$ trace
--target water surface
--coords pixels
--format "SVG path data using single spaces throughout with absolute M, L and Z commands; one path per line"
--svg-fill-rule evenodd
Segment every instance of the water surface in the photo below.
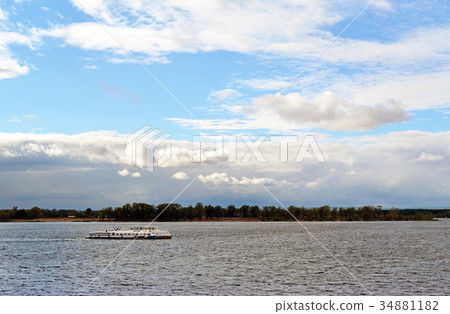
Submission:
M 84 238 L 90 231 L 103 230 L 117 226 L 142 226 L 146 224 L 104 223 L 0 223 L 0 295 L 76 295 L 81 293 L 91 295 L 361 295 L 369 293 L 335 260 L 339 260 L 373 295 L 450 295 L 449 263 L 449 233 L 450 219 L 426 222 L 303 222 L 304 226 L 337 258 L 335 259 L 297 222 L 268 223 L 248 222 L 197 222 L 156 223 L 163 230 L 169 230 L 174 236 L 172 240 L 146 241 L 134 241 L 115 262 L 90 285 L 91 281 L 129 244 L 131 240 L 89 240 Z

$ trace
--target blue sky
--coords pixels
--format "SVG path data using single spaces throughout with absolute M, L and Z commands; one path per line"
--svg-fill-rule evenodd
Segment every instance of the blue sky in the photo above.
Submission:
M 0 1 L 0 104 L 1 108 L 0 169 L 9 183 L 1 183 L 5 193 L 0 198 L 0 206 L 98 207 L 136 201 L 157 202 L 170 201 L 191 179 L 198 178 L 180 198 L 183 202 L 240 203 L 274 204 L 275 200 L 256 182 L 246 179 L 254 177 L 266 182 L 283 203 L 310 206 L 327 204 L 341 206 L 365 204 L 408 207 L 428 206 L 433 207 L 448 206 L 449 145 L 450 89 L 450 36 L 449 5 L 444 1 L 362 1 L 195 1 L 134 1 L 80 0 L 51 2 L 43 1 Z M 199 164 L 188 162 L 192 136 L 199 135 L 314 135 L 327 160 L 326 165 L 314 163 L 284 165 L 276 162 L 277 147 L 267 145 L 266 152 L 273 157 L 265 166 L 255 161 L 230 165 L 218 159 Z M 151 173 L 131 167 L 123 155 L 124 137 L 146 124 L 170 133 L 174 158 Z M 41 180 L 48 182 L 48 188 L 42 191 Z

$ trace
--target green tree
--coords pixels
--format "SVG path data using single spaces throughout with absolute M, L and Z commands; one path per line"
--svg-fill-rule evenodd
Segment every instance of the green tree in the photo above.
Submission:
M 112 207 L 105 207 L 107 208 L 102 208 L 100 211 L 100 217 L 102 220 L 106 218 L 107 219 L 109 220 L 113 218 L 113 211 Z
M 9 221 L 10 219 L 10 211 L 8 210 L 0 210 L 0 221 Z
M 34 206 L 36 207 L 31 208 L 27 213 L 27 217 L 28 219 L 32 219 L 43 218 L 44 214 L 44 211 L 40 209 L 41 208 Z
M 238 211 L 241 218 L 248 218 L 249 210 L 249 205 L 242 205 L 239 209 Z
M 330 220 L 331 214 L 331 210 L 329 206 L 328 205 L 320 207 L 317 211 L 318 213 L 318 220 L 322 221 L 326 221 Z
M 237 209 L 235 205 L 229 205 L 227 208 L 226 212 L 226 216 L 230 218 L 232 218 L 236 216 L 237 214 Z
M 256 206 L 251 206 L 249 209 L 249 217 L 253 219 L 259 219 L 261 214 L 261 212 L 259 206 L 255 205 Z
M 201 220 L 205 219 L 206 218 L 205 211 L 203 204 L 200 202 L 199 202 L 195 205 L 194 210 L 195 208 L 195 217 Z

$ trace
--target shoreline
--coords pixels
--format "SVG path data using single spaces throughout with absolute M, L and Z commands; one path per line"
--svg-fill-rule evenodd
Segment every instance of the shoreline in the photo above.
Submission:
M 107 223 L 150 223 L 151 221 L 134 220 L 130 221 L 114 220 L 108 220 L 96 218 L 42 218 L 38 219 L 21 219 L 5 221 L 0 221 L 0 223 L 24 223 L 31 222 L 35 223 L 44 222 L 94 222 L 98 223 L 102 222 Z M 202 220 L 188 220 L 166 221 L 157 221 L 160 222 L 259 222 L 262 220 L 254 219 L 206 219 Z
M 40 219 L 29 219 L 31 220 L 22 219 L 6 221 L 0 221 L 0 223 L 36 223 L 59 222 L 80 222 L 89 223 L 93 222 L 98 223 L 149 223 L 152 221 L 138 221 L 140 220 L 132 221 L 110 220 L 103 220 L 96 218 L 42 218 Z M 255 219 L 205 219 L 203 220 L 188 220 L 166 221 L 158 221 L 158 223 L 165 222 L 297 222 L 294 220 L 284 220 L 274 221 L 276 220 L 267 221 Z M 392 221 L 390 222 L 399 221 L 403 222 L 410 221 L 436 221 L 450 219 L 450 218 L 446 218 L 435 218 L 428 220 L 299 220 L 302 222 L 381 222 Z

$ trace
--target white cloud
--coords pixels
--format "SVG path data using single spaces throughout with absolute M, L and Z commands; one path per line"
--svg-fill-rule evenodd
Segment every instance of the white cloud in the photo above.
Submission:
M 306 2 L 294 4 L 289 1 L 275 3 L 268 1 L 237 2 L 229 1 L 169 1 L 162 3 L 143 1 L 138 2 L 122 1 L 115 2 L 78 0 L 73 2 L 76 7 L 88 14 L 108 24 L 110 32 L 126 47 L 134 51 L 152 55 L 157 55 L 169 52 L 189 52 L 223 50 L 247 52 L 262 48 L 271 42 L 284 41 L 284 37 L 290 40 L 298 39 L 322 25 L 327 26 L 334 22 L 339 21 L 342 17 L 329 13 L 317 2 Z M 113 49 L 121 53 L 123 49 L 111 38 L 105 35 L 105 30 L 95 23 L 80 23 L 55 29 L 50 35 L 63 38 L 70 44 L 96 50 Z
M 166 120 L 172 121 L 182 126 L 187 127 L 203 130 L 218 130 L 222 131 L 239 130 L 246 130 L 262 128 L 264 129 L 268 127 L 268 125 L 263 125 L 259 122 L 262 122 L 262 119 L 255 122 L 254 124 L 252 120 L 240 119 L 195 119 L 173 118 L 169 118 Z
M 13 78 L 14 78 L 21 75 L 25 75 L 29 73 L 29 67 L 27 66 L 21 66 L 16 59 L 3 59 L 2 61 L 2 57 L 0 53 L 0 79 Z M 3 58 L 7 58 L 7 56 L 3 56 Z
M 285 95 L 267 95 L 254 99 L 254 105 L 245 109 L 249 114 L 256 115 L 261 114 L 272 117 L 277 116 L 283 121 L 298 123 L 299 127 L 311 125 L 320 127 L 329 130 L 364 130 L 373 129 L 382 124 L 403 122 L 409 118 L 408 114 L 404 111 L 400 105 L 394 101 L 390 101 L 383 104 L 375 104 L 371 106 L 364 106 L 353 104 L 330 92 L 325 92 L 317 96 L 312 100 L 307 99 L 298 93 L 292 93 Z
M 17 116 L 11 116 L 9 120 L 10 123 L 20 123 L 23 121 Z
M 17 158 L 35 160 L 52 160 L 56 158 L 67 161 L 80 161 L 111 164 L 126 163 L 126 142 L 125 137 L 112 132 L 102 131 L 70 135 L 49 133 L 50 134 L 12 133 L 0 133 L 0 157 L 7 158 Z
M 147 64 L 156 63 L 167 64 L 171 61 L 164 56 L 150 56 L 143 58 L 134 58 L 122 56 L 115 56 L 117 57 L 112 57 L 108 59 L 108 62 L 115 64 L 130 63 L 134 63 Z
M 317 182 L 308 182 L 305 187 L 309 189 L 311 189 L 316 187 L 320 184 Z
M 417 160 L 420 161 L 438 161 L 443 159 L 444 157 L 444 156 L 436 154 L 426 153 L 427 152 L 422 152 Z
M 393 11 L 393 8 L 390 2 L 386 0 L 376 0 L 371 4 L 375 7 L 385 11 Z M 367 0 L 370 1 L 372 0 Z
M 239 181 L 235 178 L 231 178 L 225 173 L 212 173 L 212 174 L 204 176 L 205 175 L 200 175 L 198 176 L 198 180 L 204 184 L 215 184 L 215 185 L 223 183 L 229 183 L 233 184 L 233 182 L 237 182 Z
M 15 44 L 26 45 L 30 47 L 32 47 L 32 45 L 33 41 L 37 40 L 35 37 L 31 36 L 27 36 L 16 32 L 8 31 L 0 31 L 0 45 L 2 46 L 6 46 L 11 44 Z
M 0 8 L 0 21 L 3 20 L 7 20 L 8 18 L 8 14 L 7 12 L 2 10 L 2 8 Z
M 231 176 L 224 172 L 220 173 L 213 173 L 205 176 L 200 174 L 197 179 L 204 184 L 209 184 L 218 185 L 222 184 L 239 185 L 257 185 L 261 184 L 268 185 L 277 183 L 277 181 L 273 179 L 269 178 L 257 178 L 255 177 L 251 178 L 243 176 L 239 179 L 235 177 Z
M 420 71 L 412 67 L 393 70 L 382 67 L 371 69 L 367 72 L 362 70 L 354 74 L 344 74 L 325 69 L 309 74 L 302 75 L 286 92 L 300 90 L 304 96 L 310 98 L 326 89 L 355 104 L 368 106 L 379 103 L 384 103 L 388 100 L 393 100 L 401 104 L 404 110 L 421 110 L 445 108 L 450 107 L 450 88 L 450 69 L 445 66 L 434 68 L 430 65 Z M 235 83 L 238 88 L 249 88 L 262 91 L 282 91 L 294 78 L 295 76 L 281 78 L 276 76 L 265 79 L 240 80 Z
M 351 39 L 339 39 L 330 50 L 331 53 L 323 54 L 322 60 L 332 62 L 343 62 L 368 64 L 375 63 L 391 66 L 395 65 L 399 66 L 409 64 L 411 65 L 423 63 L 429 67 L 436 62 L 448 60 L 448 53 L 450 49 L 450 43 L 444 39 L 450 37 L 450 27 L 438 27 L 421 28 L 416 29 L 405 34 L 396 41 L 384 43 L 380 42 Z
M 96 70 L 101 68 L 95 65 L 87 65 L 83 67 L 86 69 L 91 70 Z
M 388 99 L 394 99 L 402 102 L 403 107 L 408 110 L 418 110 L 442 108 L 448 108 L 450 105 L 449 101 L 450 97 L 450 72 L 446 67 L 435 72 L 425 71 L 421 73 L 406 73 L 402 71 L 398 73 L 393 73 L 389 71 L 380 71 L 379 73 L 359 74 L 335 78 L 333 83 L 328 87 L 333 91 L 350 99 L 357 103 L 362 104 L 380 103 Z
M 10 45 L 18 44 L 19 45 L 26 45 L 32 49 L 32 42 L 38 40 L 32 36 L 27 36 L 14 32 L 8 31 L 4 31 L 0 30 L 0 79 L 14 78 L 19 76 L 28 74 L 30 69 L 27 65 L 20 65 L 20 62 L 14 57 L 9 48 Z
M 185 180 L 189 179 L 189 176 L 185 173 L 181 171 L 179 172 L 178 172 L 172 175 L 171 178 L 173 178 L 177 180 Z
M 100 85 L 106 95 L 118 99 L 122 99 L 130 103 L 136 103 L 140 102 L 140 97 L 134 94 L 130 91 L 122 88 L 113 84 L 104 82 L 100 82 Z
M 126 176 L 130 175 L 130 174 L 129 170 L 125 169 L 121 170 L 118 170 L 117 173 L 121 176 Z
M 72 3 L 79 9 L 90 15 L 103 20 L 108 23 L 118 22 L 118 20 L 112 17 L 112 15 L 109 11 L 107 1 L 101 0 L 91 0 L 87 1 L 81 0 L 73 0 Z
M 32 114 L 23 114 L 19 117 L 20 116 L 10 116 L 9 122 L 14 123 L 19 123 L 23 122 L 23 118 L 27 119 L 28 120 L 32 120 L 37 118 L 38 117 Z
M 128 169 L 121 169 L 123 170 L 118 170 L 117 173 L 121 176 L 125 177 L 127 176 L 131 176 L 133 178 L 140 178 L 141 176 L 142 175 L 138 172 L 131 173 Z
M 355 16 L 363 7 L 360 1 L 335 2 L 305 1 L 294 3 L 290 1 L 253 1 L 249 2 L 221 1 L 168 1 L 160 3 L 145 1 L 102 1 L 78 0 L 73 2 L 76 7 L 106 24 L 107 31 L 97 23 L 88 22 L 57 26 L 39 34 L 61 38 L 67 43 L 84 49 L 113 51 L 120 57 L 112 59 L 136 61 L 125 57 L 125 49 L 154 58 L 153 61 L 168 62 L 165 56 L 171 53 L 185 52 L 192 53 L 224 50 L 249 54 L 265 54 L 298 59 L 313 59 L 332 41 L 336 34 L 329 32 L 329 27 Z M 390 41 L 372 41 L 340 37 L 326 53 L 320 55 L 319 61 L 359 63 L 410 64 L 421 61 L 429 63 L 431 58 L 447 61 L 450 45 L 446 39 L 450 33 L 450 28 L 440 27 L 430 27 L 413 30 Z M 371 8 L 389 12 L 393 11 L 392 5 L 387 0 L 377 0 Z
M 127 176 L 131 176 L 133 178 L 140 178 L 141 176 L 142 175 L 138 172 L 131 173 L 128 169 L 121 169 L 123 170 L 118 170 L 117 173 L 121 176 L 125 177 Z
M 38 117 L 36 115 L 30 114 L 23 114 L 22 116 L 28 119 L 35 119 Z
M 233 89 L 223 89 L 225 90 L 214 91 L 209 94 L 208 99 L 209 101 L 216 102 L 220 102 L 232 98 L 230 99 L 240 96 L 240 93 Z
M 350 130 L 359 131 L 373 129 L 384 124 L 399 123 L 409 119 L 409 115 L 398 102 L 391 100 L 369 105 L 359 105 L 348 101 L 330 92 L 324 92 L 311 99 L 304 97 L 298 93 L 291 93 L 286 95 L 274 94 L 253 98 L 253 106 L 241 107 L 241 113 L 247 116 L 243 119 L 210 119 L 200 120 L 171 118 L 170 120 L 184 126 L 208 130 L 243 130 L 255 129 L 288 130 L 309 129 L 313 127 L 319 127 L 326 130 Z
M 242 86 L 247 87 L 258 90 L 266 90 L 270 91 L 275 90 L 282 90 L 290 85 L 290 84 L 293 79 L 292 77 L 290 80 L 287 78 L 275 78 L 273 79 L 250 79 L 238 81 L 237 84 Z

